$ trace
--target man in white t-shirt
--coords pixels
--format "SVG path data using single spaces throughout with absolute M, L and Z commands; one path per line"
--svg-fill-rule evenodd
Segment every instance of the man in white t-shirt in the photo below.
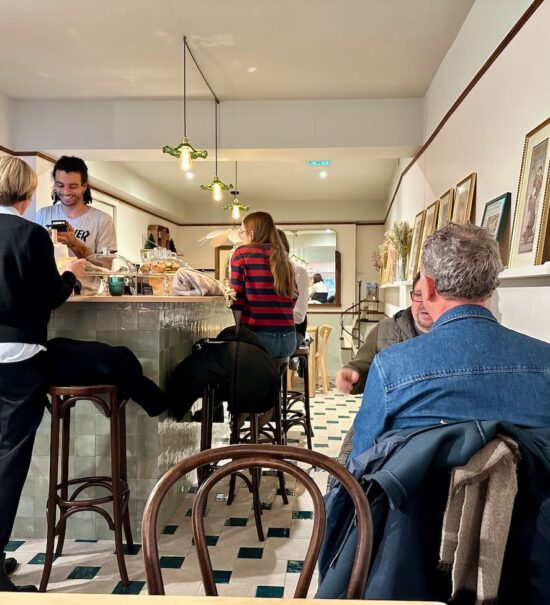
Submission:
M 63 156 L 55 163 L 52 173 L 54 184 L 53 194 L 54 198 L 54 204 L 39 210 L 36 214 L 35 222 L 45 227 L 52 224 L 52 220 L 67 220 L 67 231 L 58 230 L 57 241 L 68 246 L 70 255 L 80 258 L 86 258 L 92 254 L 102 252 L 106 246 L 112 251 L 116 251 L 116 235 L 113 221 L 109 215 L 89 206 L 92 200 L 88 182 L 88 171 L 85 162 L 80 158 L 69 156 Z

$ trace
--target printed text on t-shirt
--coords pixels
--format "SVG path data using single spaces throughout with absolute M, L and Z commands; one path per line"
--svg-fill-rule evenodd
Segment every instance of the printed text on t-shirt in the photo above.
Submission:
M 90 234 L 90 231 L 88 230 L 76 229 L 75 232 L 75 236 L 85 242 Z

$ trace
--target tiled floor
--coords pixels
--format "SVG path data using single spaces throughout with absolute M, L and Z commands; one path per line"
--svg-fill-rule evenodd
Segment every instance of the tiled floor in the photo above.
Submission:
M 277 478 L 269 471 L 265 471 L 261 483 L 261 494 L 264 510 L 262 519 L 267 540 L 259 542 L 256 533 L 249 492 L 241 485 L 231 506 L 226 505 L 227 481 L 215 488 L 208 506 L 205 524 L 218 591 L 221 596 L 292 597 L 308 543 L 313 516 L 311 502 L 303 487 L 291 478 L 287 479 L 288 505 L 284 505 L 280 496 L 276 496 Z M 141 548 L 135 553 L 125 557 L 131 584 L 125 588 L 120 583 L 112 541 L 67 540 L 63 556 L 54 562 L 48 591 L 94 593 L 147 593 Z M 196 552 L 192 543 L 189 511 L 194 495 L 190 494 L 185 497 L 180 513 L 164 529 L 159 539 L 159 548 L 166 594 L 204 595 L 199 571 Z M 351 424 L 361 398 L 330 391 L 326 396 L 318 395 L 313 401 L 314 449 L 331 457 L 337 456 L 344 435 Z M 13 538 L 8 547 L 21 565 L 14 579 L 18 584 L 39 583 L 42 569 L 45 540 Z M 325 472 L 309 470 L 324 493 L 327 479 Z M 305 436 L 298 431 L 289 433 L 290 444 L 305 446 Z M 314 593 L 317 581 L 314 577 L 310 593 Z

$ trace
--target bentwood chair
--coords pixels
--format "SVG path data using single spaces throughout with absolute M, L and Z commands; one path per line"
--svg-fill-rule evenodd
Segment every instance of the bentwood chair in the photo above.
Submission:
M 328 324 L 324 324 L 319 327 L 318 334 L 318 340 L 316 358 L 317 356 L 317 366 L 322 383 L 323 394 L 326 394 L 329 389 L 329 383 L 326 365 L 326 350 L 329 337 L 332 331 L 332 327 Z
M 143 551 L 149 595 L 165 595 L 160 564 L 157 537 L 157 525 L 159 509 L 164 498 L 171 488 L 188 473 L 197 468 L 226 460 L 231 461 L 221 466 L 216 466 L 197 491 L 192 510 L 192 527 L 204 589 L 207 596 L 218 596 L 213 574 L 212 566 L 208 551 L 204 526 L 204 516 L 209 492 L 223 478 L 242 469 L 257 468 L 270 468 L 288 473 L 301 482 L 312 497 L 314 510 L 314 519 L 311 539 L 293 598 L 306 598 L 320 550 L 325 530 L 326 517 L 323 497 L 313 478 L 304 470 L 290 461 L 295 461 L 321 468 L 337 478 L 349 494 L 356 512 L 357 532 L 357 544 L 346 597 L 352 599 L 362 598 L 370 563 L 373 535 L 370 508 L 362 487 L 350 473 L 330 458 L 317 452 L 300 448 L 276 445 L 247 444 L 222 447 L 197 453 L 182 461 L 166 472 L 152 490 L 145 507 L 142 520 L 142 535 Z

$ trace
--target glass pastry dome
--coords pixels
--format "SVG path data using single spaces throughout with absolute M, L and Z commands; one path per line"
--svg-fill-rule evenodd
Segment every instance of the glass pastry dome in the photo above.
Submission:
M 93 254 L 87 257 L 85 272 L 88 274 L 115 274 L 132 275 L 136 273 L 136 268 L 134 264 L 125 257 L 117 253 L 108 253 L 104 254 Z

